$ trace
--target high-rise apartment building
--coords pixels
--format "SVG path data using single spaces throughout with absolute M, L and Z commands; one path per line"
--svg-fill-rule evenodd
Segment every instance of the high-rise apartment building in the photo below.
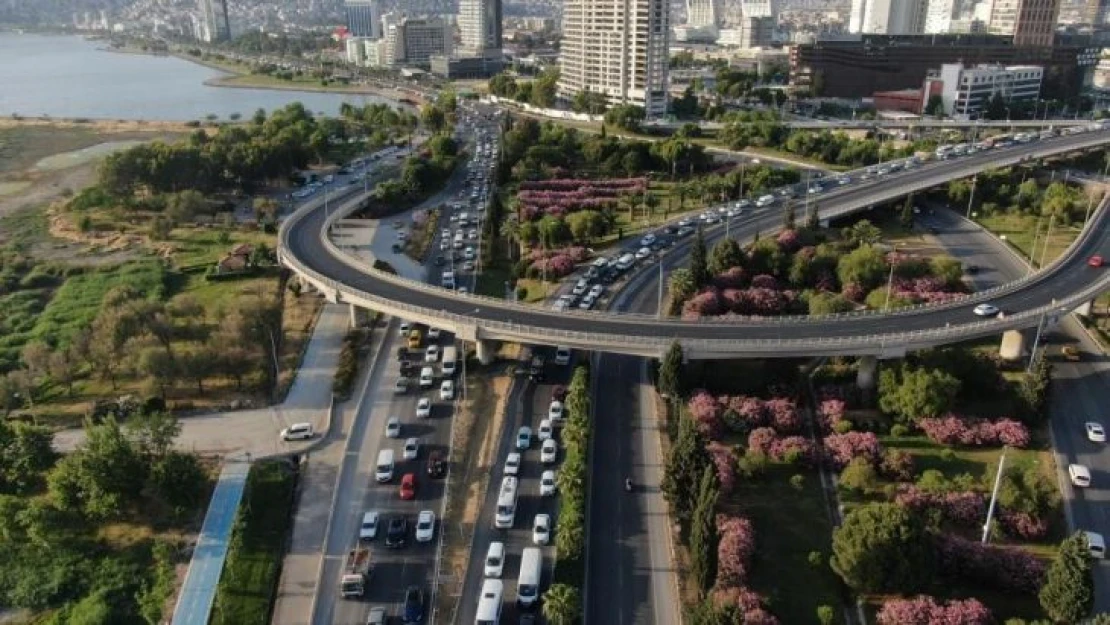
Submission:
M 350 35 L 357 37 L 368 37 L 377 39 L 382 37 L 382 29 L 380 7 L 380 0 L 345 0 L 344 5 L 347 21 L 347 28 Z
M 628 103 L 643 106 L 649 118 L 666 114 L 669 59 L 669 2 L 665 0 L 566 0 L 563 10 L 562 32 L 563 36 L 559 58 L 560 70 L 558 92 L 561 97 L 572 98 L 581 91 L 588 90 L 605 94 L 613 104 Z
M 1105 26 L 1110 19 L 1110 0 L 1086 0 L 1083 15 L 1083 21 L 1087 24 L 1094 26 Z
M 200 38 L 207 42 L 230 41 L 231 34 L 227 0 L 199 0 L 199 7 L 201 12 L 203 29 Z
M 705 28 L 710 27 L 715 28 L 719 26 L 720 16 L 720 8 L 718 0 L 686 0 L 686 26 L 693 28 Z
M 924 29 L 923 33 L 930 34 L 945 34 L 952 31 L 952 24 L 957 8 L 957 4 L 956 0 L 928 0 L 925 16 Z
M 502 53 L 502 0 L 459 0 L 458 22 L 461 38 L 461 54 L 483 58 L 490 57 L 500 57 Z
M 1052 45 L 1060 6 L 1060 0 L 994 0 L 987 31 L 993 34 L 1012 35 L 1014 46 L 1047 47 Z
M 922 33 L 924 29 L 927 5 L 925 0 L 853 0 L 850 16 L 849 30 L 854 33 L 883 34 L 909 34 Z

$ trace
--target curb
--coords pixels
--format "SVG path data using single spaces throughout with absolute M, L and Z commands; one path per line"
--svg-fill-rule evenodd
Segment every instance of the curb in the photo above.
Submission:
M 327 555 L 327 545 L 330 538 L 332 524 L 339 493 L 337 486 L 341 480 L 344 463 L 341 459 L 338 473 L 335 477 L 335 482 L 321 546 L 320 556 L 309 614 L 309 622 L 314 621 L 319 595 L 319 590 Z M 380 337 L 378 347 L 368 365 L 365 372 L 365 377 L 361 386 L 359 398 L 354 407 L 354 414 L 356 418 L 361 409 L 363 399 L 366 397 L 366 392 L 382 353 L 382 347 L 393 325 L 393 319 L 389 318 Z M 348 436 L 344 443 L 344 457 L 348 451 L 353 439 Z M 333 395 L 332 408 L 329 412 L 329 430 L 335 403 Z M 322 439 L 318 444 L 322 445 L 326 439 Z

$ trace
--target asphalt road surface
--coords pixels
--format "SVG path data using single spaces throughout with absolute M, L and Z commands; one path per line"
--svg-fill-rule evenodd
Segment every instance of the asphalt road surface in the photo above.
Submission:
M 541 420 L 546 418 L 555 385 L 567 385 L 573 367 L 553 365 L 553 351 L 539 347 L 539 352 L 546 354 L 547 363 L 545 380 L 541 383 L 530 382 L 523 374 L 515 380 L 509 396 L 504 425 L 495 456 L 496 462 L 491 474 L 472 541 L 472 550 L 460 601 L 457 623 L 474 623 L 478 597 L 484 577 L 484 560 L 489 544 L 494 541 L 504 542 L 506 550 L 505 567 L 501 578 L 505 585 L 501 623 L 515 623 L 520 612 L 516 602 L 516 586 L 523 548 L 536 546 L 541 548 L 544 563 L 541 588 L 544 592 L 551 584 L 552 568 L 554 564 L 554 538 L 559 530 L 557 497 L 541 497 L 539 483 L 542 472 L 548 469 L 558 471 L 563 457 L 562 448 L 555 464 L 543 465 L 540 461 L 540 442 L 535 435 Z M 522 461 L 518 476 L 518 500 L 513 528 L 495 529 L 493 522 L 505 461 L 509 453 L 516 451 L 516 434 L 523 424 L 533 429 L 532 447 L 522 453 Z M 546 546 L 535 545 L 532 540 L 532 522 L 539 513 L 551 514 L 553 530 L 550 544 Z

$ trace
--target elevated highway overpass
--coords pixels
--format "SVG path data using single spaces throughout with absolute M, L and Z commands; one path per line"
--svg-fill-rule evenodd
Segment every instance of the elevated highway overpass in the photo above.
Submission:
M 558 312 L 470 294 L 466 295 L 411 281 L 372 268 L 341 250 L 326 234 L 336 222 L 357 208 L 357 200 L 350 200 L 328 213 L 319 205 L 307 205 L 288 218 L 280 229 L 278 254 L 281 262 L 334 301 L 376 310 L 450 330 L 460 338 L 478 343 L 480 356 L 490 354 L 489 341 L 568 345 L 575 348 L 652 357 L 662 354 L 674 340 L 680 342 L 689 358 L 845 355 L 896 357 L 911 351 L 1034 326 L 1077 308 L 1110 288 L 1110 273 L 1086 267 L 1086 259 L 1097 252 L 1110 257 L 1110 212 L 1105 201 L 1091 217 L 1082 235 L 1058 262 L 1024 279 L 944 304 L 913 307 L 885 313 L 873 311 L 816 317 L 792 316 L 770 318 L 734 317 L 695 321 L 595 312 Z M 1093 131 L 983 152 L 956 160 L 933 162 L 891 176 L 850 184 L 817 197 L 821 218 L 841 216 L 992 168 L 1110 144 L 1110 131 Z M 777 229 L 782 221 L 776 206 L 749 215 L 732 226 L 736 237 Z M 979 319 L 970 312 L 973 305 L 990 300 L 1006 313 L 998 318 Z

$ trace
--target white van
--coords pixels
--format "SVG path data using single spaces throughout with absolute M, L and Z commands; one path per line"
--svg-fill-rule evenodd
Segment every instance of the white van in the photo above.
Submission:
M 375 473 L 375 478 L 378 483 L 385 483 L 391 481 L 393 477 L 394 467 L 394 453 L 392 449 L 382 449 L 379 452 L 376 464 Z
M 475 625 L 500 625 L 503 591 L 504 584 L 498 579 L 487 579 L 483 583 L 475 617 Z
M 443 351 L 442 372 L 445 377 L 450 377 L 454 375 L 457 369 L 458 355 L 457 348 L 453 345 L 447 345 Z
M 542 570 L 542 554 L 539 548 L 531 547 L 523 549 L 517 588 L 518 603 L 523 607 L 529 607 L 533 605 L 539 600 Z
M 485 577 L 496 578 L 500 578 L 503 572 L 505 555 L 505 546 L 503 542 L 498 541 L 490 542 L 484 562 L 484 573 Z
M 774 203 L 775 199 L 774 195 L 763 195 L 756 200 L 756 207 L 765 207 L 770 205 Z
M 426 366 L 421 369 L 419 380 L 419 387 L 425 389 L 434 387 L 435 377 L 434 368 L 430 366 Z
M 571 354 L 571 350 L 568 346 L 556 346 L 555 357 L 555 364 L 561 366 L 569 364 Z

